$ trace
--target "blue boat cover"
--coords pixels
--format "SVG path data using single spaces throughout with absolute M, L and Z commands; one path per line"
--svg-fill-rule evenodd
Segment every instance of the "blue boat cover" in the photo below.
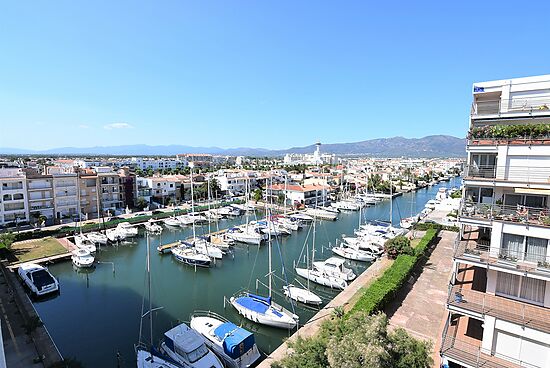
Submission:
M 249 296 L 244 296 L 242 297 L 238 297 L 236 300 L 237 303 L 247 309 L 256 312 L 264 314 L 268 310 L 269 306 L 264 300 L 259 300 L 253 297 Z M 261 298 L 264 299 L 266 298 Z
M 226 322 L 217 327 L 214 332 L 217 337 L 223 340 L 223 345 L 224 351 L 230 358 L 236 359 L 240 357 L 254 346 L 255 341 L 254 335 L 250 332 L 242 328 L 241 328 L 230 322 Z
M 263 297 L 255 294 L 249 293 L 248 292 L 248 296 L 263 302 L 268 303 L 266 304 L 271 305 L 271 297 Z

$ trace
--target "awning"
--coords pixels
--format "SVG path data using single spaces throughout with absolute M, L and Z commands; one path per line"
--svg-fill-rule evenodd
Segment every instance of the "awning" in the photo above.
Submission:
M 524 194 L 533 194 L 546 195 L 550 195 L 550 189 L 542 189 L 522 188 L 514 188 L 515 192 L 515 193 Z

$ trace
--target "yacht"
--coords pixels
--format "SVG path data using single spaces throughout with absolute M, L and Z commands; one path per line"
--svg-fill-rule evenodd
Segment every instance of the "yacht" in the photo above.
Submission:
M 108 240 L 107 236 L 99 232 L 92 232 L 87 234 L 87 237 L 92 243 L 97 244 L 106 245 L 108 241 Z
M 122 222 L 117 225 L 116 230 L 126 238 L 135 236 L 139 233 L 137 227 L 133 226 L 128 222 Z
M 91 253 L 95 253 L 96 251 L 96 247 L 94 243 L 88 239 L 86 235 L 82 234 L 78 234 L 80 235 L 75 235 L 74 238 L 75 244 L 78 249 L 82 249 L 86 250 Z
M 59 291 L 59 285 L 57 280 L 48 270 L 48 269 L 40 265 L 32 263 L 23 263 L 18 268 L 18 274 L 25 284 L 36 297 Z
M 194 240 L 193 244 L 196 250 L 200 253 L 206 255 L 211 258 L 218 259 L 222 259 L 223 255 L 223 253 L 221 249 L 217 247 L 210 245 L 208 241 L 202 237 L 198 237 Z
M 312 216 L 312 217 L 321 219 L 326 220 L 335 221 L 337 218 L 337 213 L 325 210 L 326 209 L 316 208 L 309 208 L 306 210 L 306 214 Z
M 255 364 L 261 357 L 260 352 L 256 344 L 254 334 L 228 321 L 223 317 L 212 312 L 195 311 L 191 318 L 190 327 L 201 335 L 206 345 L 219 357 L 220 357 L 227 368 L 248 368 Z
M 119 242 L 125 239 L 125 235 L 116 228 L 112 229 L 107 229 L 106 231 L 106 235 L 109 241 L 114 242 Z
M 345 246 L 344 244 L 340 244 L 342 245 L 331 248 L 332 252 L 341 257 L 348 259 L 358 261 L 371 262 L 377 259 L 372 253 L 366 251 Z
M 162 233 L 162 227 L 151 220 L 149 220 L 144 224 L 146 231 L 152 234 L 158 234 Z
M 210 267 L 211 263 L 211 260 L 209 256 L 201 253 L 194 248 L 183 245 L 181 245 L 171 249 L 171 252 L 175 259 L 182 263 L 194 266 L 205 267 Z
M 90 252 L 84 249 L 77 249 L 72 252 L 71 259 L 74 266 L 81 268 L 88 268 L 93 266 L 95 259 L 91 254 Z
M 247 292 L 242 292 L 230 298 L 230 302 L 241 315 L 250 320 L 261 324 L 274 327 L 291 329 L 297 326 L 298 316 L 294 314 L 272 301 L 271 296 L 264 297 Z
M 164 333 L 164 340 L 160 348 L 163 353 L 182 367 L 199 368 L 224 368 L 218 357 L 206 346 L 203 339 L 196 331 L 192 329 L 185 323 L 182 323 Z
M 170 217 L 163 220 L 164 224 L 171 227 L 178 227 L 182 224 L 181 223 L 176 217 Z
M 283 291 L 284 295 L 291 299 L 301 303 L 310 305 L 314 305 L 318 306 L 318 305 L 322 304 L 322 299 L 314 293 L 309 290 L 295 286 L 291 284 L 287 286 L 283 286 Z
M 345 260 L 335 257 L 330 257 L 328 260 L 315 262 L 314 261 L 313 265 L 320 270 L 331 276 L 336 277 L 342 279 L 346 281 L 350 281 L 355 280 L 356 276 L 351 269 L 345 267 Z
M 347 285 L 347 281 L 340 277 L 329 274 L 315 264 L 316 262 L 309 268 L 295 268 L 295 270 L 298 275 L 321 285 L 336 289 L 344 289 Z
M 228 238 L 238 242 L 249 244 L 260 245 L 264 237 L 258 232 L 253 229 L 244 230 L 240 228 L 236 227 L 228 230 L 226 234 Z
M 314 218 L 311 216 L 304 213 L 293 213 L 295 214 L 288 215 L 291 220 L 294 221 L 298 220 L 299 221 L 308 223 L 313 222 Z

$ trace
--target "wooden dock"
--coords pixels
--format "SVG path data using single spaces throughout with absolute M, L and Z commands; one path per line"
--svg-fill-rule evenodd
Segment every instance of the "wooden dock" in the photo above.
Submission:
M 170 243 L 165 244 L 163 245 L 159 245 L 157 248 L 158 252 L 162 254 L 168 253 L 171 249 L 180 245 L 181 243 L 182 242 L 178 240 L 178 241 Z

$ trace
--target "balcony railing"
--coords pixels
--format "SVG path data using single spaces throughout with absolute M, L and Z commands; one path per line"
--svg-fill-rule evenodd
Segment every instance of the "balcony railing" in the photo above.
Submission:
M 466 218 L 501 221 L 550 227 L 550 209 L 542 207 L 532 207 L 513 205 L 505 205 L 481 203 L 477 203 L 466 201 L 461 205 L 460 212 L 460 216 Z
M 498 181 L 510 181 L 519 182 L 527 184 L 534 183 L 539 183 L 550 184 L 550 167 L 531 166 L 523 165 L 519 166 L 489 165 L 466 165 L 465 170 L 465 178 L 476 179 L 490 179 Z
M 523 361 L 500 354 L 496 355 L 494 351 L 486 351 L 479 345 L 474 344 L 446 334 L 442 335 L 442 342 L 440 352 L 441 355 L 467 366 L 478 368 L 514 368 L 518 367 L 531 368 L 542 368 Z
M 550 114 L 550 98 L 546 97 L 539 98 L 514 98 L 503 101 L 501 99 L 495 100 L 480 101 L 472 103 L 471 112 L 471 117 L 480 117 L 490 115 L 520 115 L 524 114 L 535 115 L 541 115 Z
M 550 309 L 548 309 L 509 299 L 473 290 L 466 289 L 456 285 L 449 288 L 449 293 L 447 302 L 448 306 L 454 309 L 461 309 L 482 315 L 488 315 L 523 326 L 550 333 Z
M 472 259 L 478 262 L 489 265 L 498 265 L 504 267 L 522 270 L 523 271 L 539 271 L 550 276 L 550 256 L 547 255 L 547 249 L 544 249 L 544 252 L 524 251 L 516 251 L 509 249 L 497 248 L 489 246 L 489 241 L 478 239 L 470 239 L 460 240 L 460 234 L 456 241 L 454 255 L 455 258 L 464 259 Z
M 52 187 L 51 183 L 49 184 L 33 185 L 29 185 L 28 188 L 29 191 L 38 190 L 45 190 L 52 189 Z

